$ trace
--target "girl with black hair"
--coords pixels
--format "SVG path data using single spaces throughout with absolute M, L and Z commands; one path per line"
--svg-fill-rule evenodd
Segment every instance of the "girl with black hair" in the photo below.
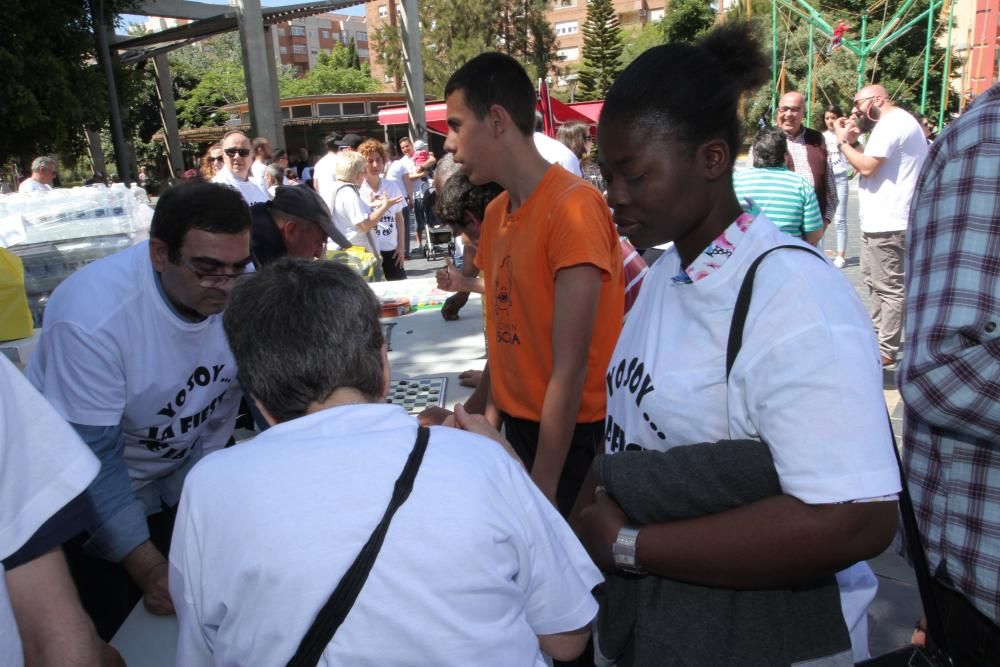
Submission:
M 837 252 L 833 260 L 834 265 L 842 269 L 846 261 L 845 256 L 848 233 L 847 220 L 849 166 L 839 149 L 838 141 L 834 129 L 835 122 L 844 115 L 841 108 L 836 105 L 830 105 L 825 108 L 823 119 L 826 128 L 823 133 L 828 156 L 829 167 L 833 172 L 838 201 L 837 207 L 833 217 L 833 221 L 836 231 Z
M 747 25 L 717 27 L 696 44 L 667 44 L 646 51 L 619 76 L 606 97 L 598 132 L 599 158 L 618 230 L 639 247 L 670 246 L 652 267 L 622 331 L 607 372 L 606 456 L 598 458 L 572 518 L 579 536 L 608 577 L 598 629 L 599 649 L 619 665 L 729 665 L 852 664 L 851 644 L 839 605 L 834 573 L 884 551 L 894 535 L 899 478 L 884 409 L 879 354 L 868 317 L 848 281 L 804 243 L 784 235 L 748 201 L 738 202 L 731 181 L 739 139 L 738 99 L 769 79 L 767 60 Z M 773 248 L 792 245 L 769 254 L 756 273 L 740 353 L 727 374 L 727 341 L 738 293 L 751 264 Z

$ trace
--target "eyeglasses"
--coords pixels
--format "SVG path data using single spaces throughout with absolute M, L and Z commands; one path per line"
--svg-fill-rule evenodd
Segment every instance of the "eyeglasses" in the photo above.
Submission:
M 207 159 L 209 163 L 220 162 L 224 162 L 224 157 L 220 155 L 218 156 L 211 156 Z
M 244 148 L 225 148 L 223 152 L 231 158 L 235 157 L 237 154 L 241 157 L 247 157 L 250 153 L 250 149 Z
M 785 113 L 792 112 L 797 113 L 801 112 L 801 107 L 787 106 L 781 106 L 776 109 L 780 113 Z
M 218 287 L 243 276 L 246 272 L 247 265 L 237 266 L 232 266 L 234 273 L 217 273 L 202 271 L 193 264 L 190 259 L 182 258 L 180 263 L 197 277 L 199 281 L 199 285 L 203 287 Z
M 874 99 L 879 96 L 869 96 L 869 97 L 853 100 L 853 108 L 860 108 L 861 103 L 866 101 Z

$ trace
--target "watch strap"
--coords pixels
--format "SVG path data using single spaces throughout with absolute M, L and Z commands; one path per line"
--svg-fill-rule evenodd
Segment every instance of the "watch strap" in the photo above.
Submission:
M 629 525 L 625 525 L 619 531 L 615 542 L 612 547 L 612 553 L 616 567 L 624 571 L 636 574 L 643 574 L 644 572 L 638 562 L 637 557 L 637 543 L 640 527 Z

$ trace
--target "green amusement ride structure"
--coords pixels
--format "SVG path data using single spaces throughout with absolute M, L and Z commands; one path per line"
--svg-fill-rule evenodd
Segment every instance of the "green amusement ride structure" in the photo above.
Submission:
M 849 50 L 858 57 L 858 89 L 864 85 L 866 64 L 870 55 L 877 54 L 917 26 L 926 24 L 926 43 L 924 55 L 920 114 L 926 115 L 928 103 L 928 76 L 936 19 L 940 20 L 939 15 L 947 14 L 947 33 L 944 64 L 945 72 L 942 83 L 938 121 L 938 131 L 943 123 L 949 93 L 948 86 L 951 61 L 951 46 L 954 0 L 930 0 L 927 8 L 904 22 L 916 0 L 905 0 L 898 7 L 892 17 L 884 21 L 881 30 L 873 36 L 867 36 L 868 12 L 861 13 L 860 22 L 860 32 L 857 39 L 849 39 L 841 35 L 837 36 L 836 32 L 817 10 L 804 0 L 771 0 L 772 21 L 772 92 L 771 109 L 776 108 L 778 91 L 778 19 L 779 7 L 801 18 L 809 27 L 808 52 L 807 123 L 811 123 L 813 68 L 815 49 L 816 33 L 831 40 L 839 39 L 839 47 Z M 941 11 L 944 5 L 947 11 Z

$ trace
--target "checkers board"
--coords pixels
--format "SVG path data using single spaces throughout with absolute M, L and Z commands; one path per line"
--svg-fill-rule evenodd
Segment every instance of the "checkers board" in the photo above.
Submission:
M 447 381 L 447 377 L 433 377 L 431 378 L 395 380 L 391 382 L 387 398 L 388 403 L 403 406 L 409 414 L 417 415 L 426 408 L 433 406 L 444 407 Z

